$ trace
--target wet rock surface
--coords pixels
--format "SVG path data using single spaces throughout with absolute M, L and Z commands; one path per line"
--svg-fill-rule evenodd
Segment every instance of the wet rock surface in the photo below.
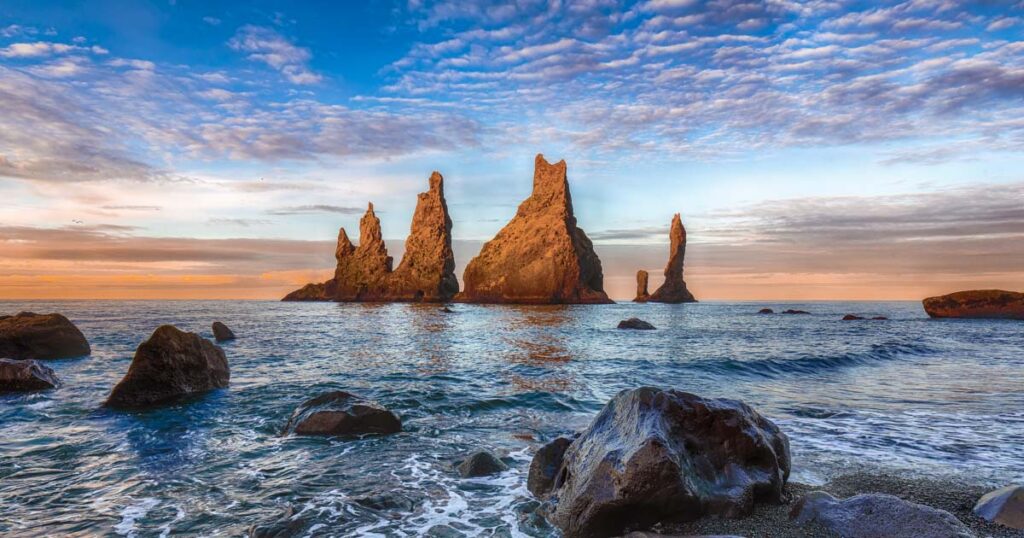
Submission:
M 620 321 L 617 327 L 619 329 L 644 330 L 654 330 L 657 328 L 650 323 L 635 317 Z
M 37 314 L 30 312 L 21 312 L 12 316 L 0 316 L 0 358 L 41 360 L 70 358 L 89 355 L 91 350 L 88 342 L 79 329 L 65 317 L 59 313 Z
M 763 308 L 758 311 L 758 314 L 774 314 L 774 310 L 770 308 Z
M 756 502 L 784 502 L 783 488 L 790 471 L 789 439 L 772 423 L 741 402 L 721 399 L 707 399 L 688 393 L 647 387 L 621 392 L 607 404 L 590 425 L 565 451 L 549 496 L 553 506 L 548 518 L 568 536 L 615 536 L 630 528 L 644 528 L 659 522 L 688 521 L 707 516 L 734 518 L 750 514 Z M 534 481 L 539 492 L 545 480 L 539 476 Z
M 151 337 L 138 347 L 128 371 L 124 377 L 113 389 L 105 405 L 116 408 L 139 408 L 172 403 L 184 397 L 228 386 L 230 377 L 228 362 L 222 349 L 196 334 L 182 331 L 171 325 L 163 325 L 155 330 Z
M 9 392 L 24 392 L 53 389 L 60 385 L 58 378 L 52 369 L 35 360 L 17 360 L 0 358 L 0 393 Z
M 401 421 L 396 415 L 379 404 L 344 391 L 334 391 L 316 397 L 303 403 L 293 413 L 284 429 L 284 434 L 308 435 L 353 436 L 372 434 L 393 434 L 401 431 Z
M 216 341 L 218 342 L 229 341 L 237 338 L 231 329 L 221 322 L 217 321 L 212 324 L 212 332 Z
M 874 493 L 857 495 L 840 501 L 825 491 L 816 491 L 807 494 L 795 503 L 791 511 L 791 517 L 797 525 L 816 523 L 845 538 L 917 538 L 926 536 L 933 538 L 973 538 L 974 533 L 949 512 L 904 500 L 892 495 Z
M 927 298 L 923 300 L 923 306 L 927 314 L 933 318 L 979 318 L 1024 320 L 1024 293 L 1001 290 L 968 290 L 941 296 Z
M 851 314 L 847 314 L 841 319 L 844 321 L 860 320 L 864 320 L 865 318 L 863 317 Z
M 548 495 L 554 486 L 557 475 L 561 468 L 565 452 L 573 440 L 566 437 L 558 437 L 540 448 L 534 456 L 529 469 L 527 487 L 532 494 L 538 497 L 544 497 Z
M 429 179 L 429 190 L 419 195 L 410 230 L 405 242 L 405 253 L 397 269 L 393 269 L 393 258 L 389 256 L 382 235 L 380 221 L 371 202 L 360 222 L 359 247 L 353 245 L 343 227 L 339 231 L 335 254 L 337 264 L 333 278 L 321 284 L 309 284 L 287 295 L 284 301 L 327 300 L 346 302 L 446 302 L 458 292 L 458 282 L 454 272 L 455 263 L 451 243 L 451 221 L 444 196 L 443 177 L 436 170 Z
M 469 262 L 463 275 L 464 289 L 456 300 L 473 303 L 514 303 L 537 304 L 612 303 L 604 291 L 602 266 L 591 241 L 577 225 L 567 179 L 567 166 L 564 160 L 550 165 L 541 154 L 536 156 L 533 193 L 519 207 L 515 216 L 493 239 L 484 244 L 479 254 Z
M 681 222 L 680 214 L 676 213 L 672 220 L 670 228 L 670 253 L 669 260 L 664 270 L 665 281 L 647 300 L 651 302 L 668 303 L 682 303 L 697 302 L 687 287 L 683 277 L 686 242 L 686 232 Z
M 1024 486 L 1012 485 L 988 493 L 980 498 L 973 510 L 974 514 L 987 521 L 1015 529 L 1024 530 Z
M 508 470 L 508 466 L 492 453 L 485 450 L 479 450 L 471 454 L 458 464 L 456 467 L 460 475 L 464 478 L 470 478 L 487 476 L 497 474 Z

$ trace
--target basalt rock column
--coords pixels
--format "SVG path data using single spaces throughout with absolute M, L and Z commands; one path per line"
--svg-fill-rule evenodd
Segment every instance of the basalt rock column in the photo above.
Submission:
M 603 289 L 603 277 L 601 264 L 588 237 L 576 225 L 567 178 L 565 160 L 550 165 L 539 153 L 536 157 L 533 193 L 519 207 L 516 215 L 493 239 L 485 244 L 476 258 L 469 263 L 464 274 L 464 290 L 456 299 L 465 302 L 482 303 L 568 304 L 575 303 L 612 303 Z
M 636 297 L 634 298 L 634 302 L 646 302 L 650 299 L 650 295 L 648 291 L 648 287 L 649 275 L 647 271 L 643 270 L 638 270 L 637 275 L 637 288 Z
M 696 302 L 695 298 L 688 290 L 683 277 L 683 273 L 686 243 L 686 233 L 681 221 L 680 216 L 677 212 L 673 218 L 670 231 L 670 255 L 668 263 L 664 271 L 665 281 L 647 300 L 651 302 L 670 303 L 679 303 Z
M 326 291 L 337 301 L 365 301 L 382 300 L 387 294 L 387 282 L 392 266 L 392 259 L 388 254 L 382 236 L 379 218 L 375 214 L 373 204 L 369 203 L 366 212 L 360 221 L 360 243 L 358 248 L 352 246 L 343 227 L 339 232 L 339 237 L 336 252 L 337 265 L 333 285 L 325 286 Z

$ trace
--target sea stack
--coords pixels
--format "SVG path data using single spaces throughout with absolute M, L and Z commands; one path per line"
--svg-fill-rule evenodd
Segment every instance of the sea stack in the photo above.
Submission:
M 389 256 L 382 235 L 380 221 L 371 202 L 360 222 L 359 247 L 352 244 L 344 228 L 340 228 L 335 254 L 337 262 L 334 278 L 322 284 L 309 284 L 287 295 L 284 301 L 397 302 L 447 302 L 458 292 L 458 282 L 454 273 L 454 256 L 451 245 L 451 222 L 443 192 L 443 177 L 435 170 L 429 180 L 429 191 L 419 194 L 409 236 L 406 240 L 404 256 L 398 268 L 393 271 L 393 258 Z
M 683 275 L 686 241 L 686 233 L 681 221 L 680 214 L 676 213 L 672 220 L 670 231 L 670 257 L 664 271 L 665 280 L 663 284 L 652 294 L 647 298 L 647 302 L 672 303 L 684 303 L 697 302 L 687 288 Z
M 602 267 L 591 241 L 576 224 L 567 177 L 567 166 L 564 160 L 551 165 L 539 153 L 535 159 L 533 192 L 519 207 L 516 215 L 494 238 L 483 246 L 480 253 L 468 265 L 464 273 L 464 290 L 456 299 L 462 302 L 477 303 L 564 304 L 603 304 L 612 302 L 604 291 Z
M 637 288 L 636 297 L 634 298 L 634 302 L 647 302 L 650 297 L 648 290 L 649 273 L 645 270 L 638 270 L 637 275 Z

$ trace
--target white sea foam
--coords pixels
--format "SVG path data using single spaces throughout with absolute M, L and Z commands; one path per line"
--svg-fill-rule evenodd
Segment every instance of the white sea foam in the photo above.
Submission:
M 122 518 L 121 522 L 114 526 L 114 532 L 122 536 L 135 537 L 137 530 L 135 524 L 137 520 L 143 518 L 148 512 L 159 504 L 159 500 L 152 498 L 143 498 L 135 503 L 127 506 L 122 510 L 120 514 Z

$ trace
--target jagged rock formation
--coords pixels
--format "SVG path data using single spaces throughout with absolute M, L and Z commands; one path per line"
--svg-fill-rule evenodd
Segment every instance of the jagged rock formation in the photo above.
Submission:
M 668 263 L 664 271 L 665 281 L 656 291 L 647 298 L 647 302 L 674 303 L 681 303 L 696 302 L 696 298 L 689 291 L 683 278 L 683 274 L 686 242 L 686 233 L 680 218 L 680 214 L 676 213 L 672 220 L 670 231 L 670 255 Z
M 519 207 L 516 215 L 494 238 L 483 246 L 480 253 L 468 265 L 464 273 L 464 291 L 457 297 L 458 301 L 476 303 L 568 304 L 579 303 L 612 303 L 604 291 L 601 263 L 585 233 L 576 226 L 566 172 L 567 166 L 564 160 L 552 165 L 539 153 L 536 157 L 533 193 Z
M 636 297 L 634 298 L 634 302 L 647 302 L 650 297 L 648 290 L 649 273 L 645 270 L 638 270 L 637 275 L 637 288 Z
M 21 312 L 12 316 L 0 316 L 0 358 L 20 359 L 60 359 L 89 355 L 91 351 L 88 341 L 77 327 L 63 315 L 57 313 L 47 314 L 37 314 L 30 312 Z
M 429 191 L 419 194 L 409 236 L 405 244 L 405 253 L 399 267 L 393 270 L 393 258 L 389 255 L 382 237 L 380 221 L 371 202 L 360 222 L 360 239 L 358 248 L 352 244 L 344 228 L 340 228 L 335 255 L 337 262 L 334 278 L 322 284 L 309 284 L 287 295 L 284 301 L 309 301 L 330 300 L 346 302 L 442 302 L 450 300 L 458 291 L 458 282 L 454 273 L 454 256 L 451 245 L 451 223 L 443 193 L 443 177 L 435 171 L 429 179 Z
M 926 312 L 931 318 L 981 318 L 1004 319 L 1024 319 L 1024 293 L 1000 290 L 968 290 L 941 296 L 927 298 L 923 300 L 923 305 Z

